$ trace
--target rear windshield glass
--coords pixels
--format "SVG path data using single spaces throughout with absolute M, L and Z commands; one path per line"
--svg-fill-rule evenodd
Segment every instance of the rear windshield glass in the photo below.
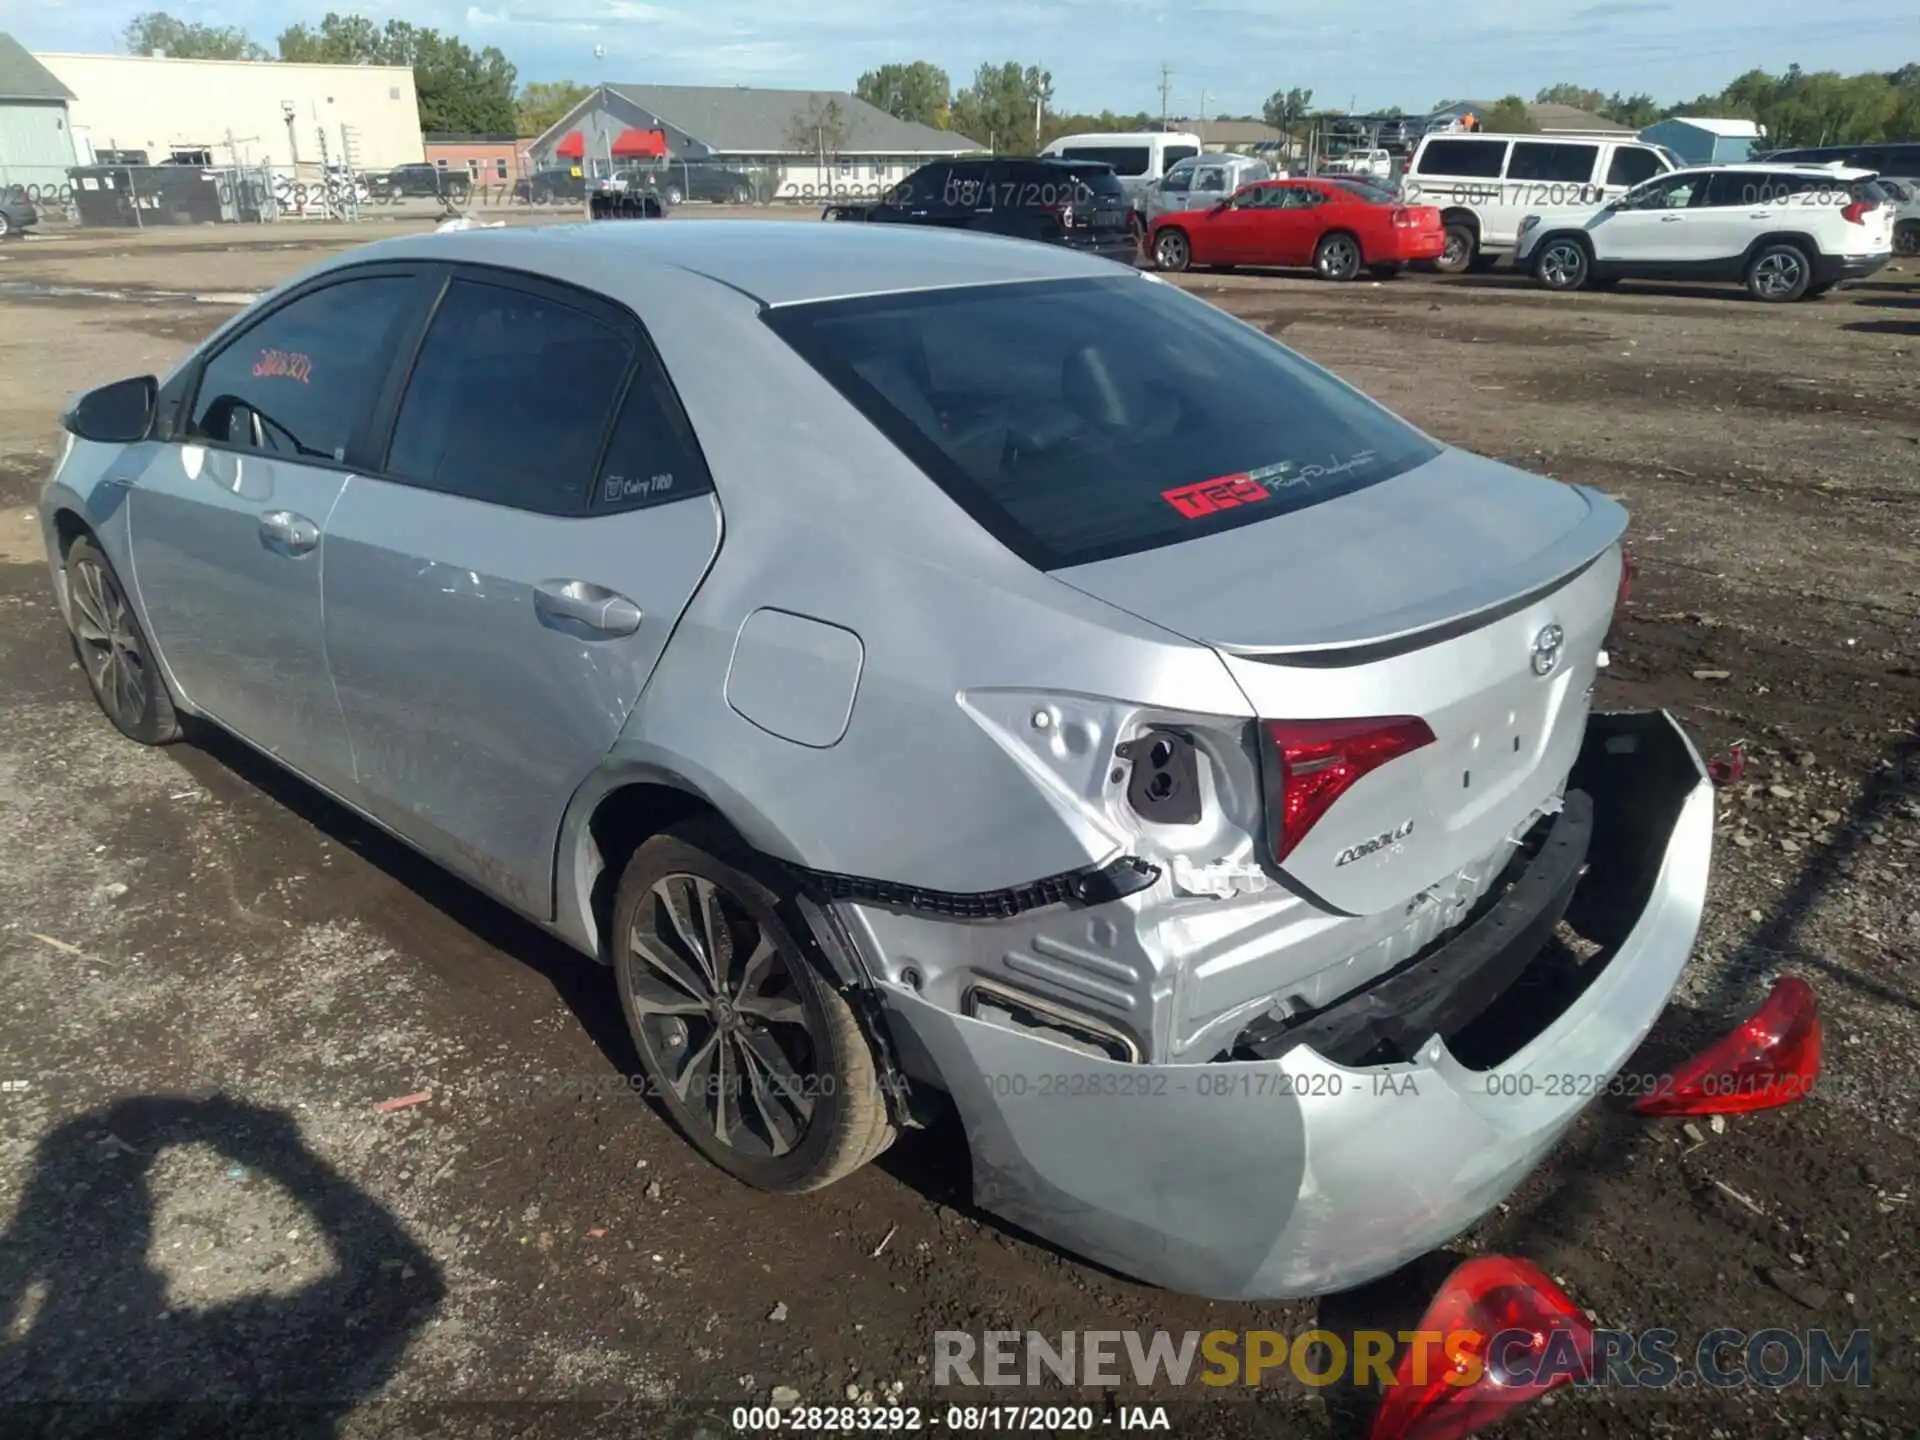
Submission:
M 1437 455 L 1437 444 L 1263 334 L 1167 284 L 1124 277 L 964 288 L 775 308 L 766 321 L 975 519 L 1029 563 L 1048 570 L 1136 552 L 1283 515 L 1389 479 Z
M 1061 153 L 1064 158 L 1085 161 L 1096 161 L 1110 165 L 1118 175 L 1136 177 L 1145 175 L 1150 167 L 1151 157 L 1148 147 L 1085 146 L 1064 148 Z
M 1338 187 L 1356 194 L 1370 203 L 1383 204 L 1396 204 L 1399 200 L 1397 193 L 1392 190 L 1357 179 L 1338 179 L 1333 182 Z

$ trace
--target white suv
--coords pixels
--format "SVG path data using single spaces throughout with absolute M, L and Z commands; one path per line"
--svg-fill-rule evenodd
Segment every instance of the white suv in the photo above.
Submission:
M 1686 168 L 1649 181 L 1614 202 L 1594 209 L 1530 215 L 1522 221 L 1515 262 L 1550 289 L 1571 290 L 1628 278 L 1743 282 L 1756 299 L 1781 303 L 1824 294 L 1841 281 L 1873 275 L 1891 259 L 1894 204 L 1869 171 L 1833 166 L 1749 164 Z

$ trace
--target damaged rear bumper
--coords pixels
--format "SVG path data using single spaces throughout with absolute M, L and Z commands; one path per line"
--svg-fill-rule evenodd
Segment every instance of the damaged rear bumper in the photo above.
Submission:
M 1594 715 L 1569 787 L 1595 798 L 1580 837 L 1589 867 L 1576 885 L 1554 885 L 1545 901 L 1555 919 L 1571 893 L 1568 922 L 1604 948 L 1582 961 L 1560 946 L 1540 951 L 1541 928 L 1531 926 L 1522 956 L 1470 928 L 1446 947 L 1256 1048 L 1274 1058 L 1195 1065 L 1138 1065 L 1091 1056 L 1032 1033 L 949 1012 L 898 984 L 880 987 L 896 1039 L 941 1076 L 970 1138 L 976 1202 L 1024 1228 L 1115 1269 L 1170 1288 L 1228 1300 L 1324 1294 L 1363 1283 L 1451 1240 L 1513 1190 L 1634 1052 L 1665 1005 L 1696 940 L 1712 848 L 1712 789 L 1696 752 L 1669 715 Z M 1475 983 L 1496 988 L 1462 1009 L 1437 1000 L 1432 978 L 1407 977 L 1451 953 L 1471 958 Z M 1366 1038 L 1390 1033 L 1396 1007 L 1443 1032 L 1406 1046 L 1411 1058 L 1360 1064 Z M 1486 1033 L 1495 1019 L 1508 1028 L 1504 1042 Z M 1414 1010 L 1393 1005 L 1396 983 Z M 1308 1043 L 1316 1036 L 1343 1064 Z

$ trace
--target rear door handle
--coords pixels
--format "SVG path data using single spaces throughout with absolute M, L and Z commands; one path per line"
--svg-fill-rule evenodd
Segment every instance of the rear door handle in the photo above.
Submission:
M 1679 223 L 1684 217 L 1677 215 L 1662 216 L 1661 223 Z
M 263 513 L 259 523 L 260 533 L 270 546 L 289 554 L 304 554 L 315 548 L 322 536 L 319 527 L 308 518 L 289 511 L 277 510 Z
M 638 630 L 643 618 L 642 610 L 626 597 L 599 585 L 579 580 L 548 580 L 534 586 L 534 608 L 543 621 L 564 620 L 610 638 L 629 635 Z

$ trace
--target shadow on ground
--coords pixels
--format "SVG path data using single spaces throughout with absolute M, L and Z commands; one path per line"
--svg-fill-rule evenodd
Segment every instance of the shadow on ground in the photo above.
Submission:
M 291 1116 L 235 1100 L 142 1096 L 67 1120 L 40 1141 L 14 1222 L 0 1239 L 0 1313 L 14 1322 L 0 1339 L 0 1396 L 7 1397 L 9 1433 L 151 1435 L 269 1434 L 319 1440 L 333 1435 L 346 1412 L 390 1378 L 409 1340 L 437 1308 L 446 1291 L 438 1266 L 392 1214 L 307 1149 Z M 254 1294 L 203 1307 L 175 1306 L 151 1254 L 158 1200 L 152 1174 L 158 1156 L 178 1146 L 208 1146 L 256 1182 L 277 1182 L 299 1207 L 334 1261 L 329 1273 L 292 1293 Z

